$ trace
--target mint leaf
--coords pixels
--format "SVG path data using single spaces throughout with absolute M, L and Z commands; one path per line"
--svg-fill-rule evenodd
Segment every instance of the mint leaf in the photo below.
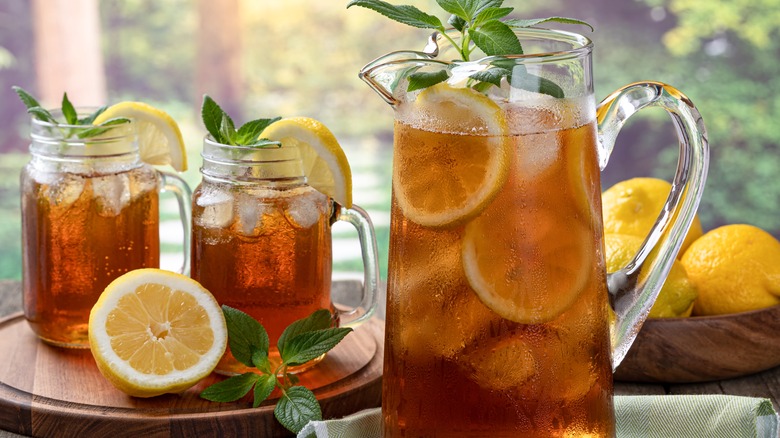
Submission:
M 566 97 L 563 89 L 554 82 L 548 79 L 544 78 L 528 73 L 523 74 L 515 73 L 510 77 L 510 82 L 513 87 L 530 91 L 549 95 L 553 97 L 560 98 Z
M 73 105 L 68 98 L 66 93 L 64 93 L 63 96 L 61 107 L 63 115 L 67 124 L 74 125 L 78 123 L 78 116 L 76 111 Z
M 587 26 L 592 31 L 594 31 L 593 26 L 586 22 L 581 20 L 563 17 L 546 17 L 548 18 L 528 19 L 514 19 L 505 21 L 506 24 L 512 27 L 525 28 L 535 26 L 547 22 L 556 22 L 566 24 L 574 24 Z
M 99 108 L 94 112 L 78 120 L 77 124 L 81 125 L 85 125 L 92 124 L 97 117 L 104 112 L 107 108 L 107 106 L 103 106 Z
M 333 315 L 327 309 L 319 309 L 307 317 L 295 321 L 284 329 L 277 342 L 277 347 L 281 355 L 286 348 L 287 341 L 292 339 L 300 334 L 328 328 L 333 325 Z
M 268 125 L 281 119 L 281 117 L 276 117 L 271 119 L 260 119 L 248 122 L 243 125 L 238 129 L 236 139 L 237 144 L 245 145 L 257 141 L 259 136 Z
M 228 330 L 228 339 L 231 352 L 236 359 L 245 365 L 250 367 L 254 366 L 253 357 L 256 351 L 262 352 L 267 356 L 269 349 L 269 339 L 267 333 L 262 325 L 249 315 L 241 311 L 225 305 L 222 308 Z
M 30 93 L 18 86 L 11 86 L 12 90 L 18 95 L 20 99 L 28 110 L 35 107 L 42 107 L 40 104 Z
M 409 84 L 406 91 L 414 91 L 419 89 L 423 89 L 444 81 L 449 78 L 449 73 L 445 70 L 440 70 L 436 72 L 417 72 L 408 75 Z
M 110 119 L 93 128 L 82 131 L 77 134 L 77 137 L 82 139 L 95 137 L 109 131 L 111 126 L 127 123 L 131 123 L 130 119 L 122 117 L 118 117 L 116 118 Z
M 27 109 L 27 112 L 40 120 L 54 124 L 59 124 L 50 113 L 50 112 L 39 106 L 35 107 L 31 107 Z
M 506 16 L 512 12 L 515 8 L 507 7 L 501 8 L 493 7 L 489 7 L 484 9 L 475 17 L 474 22 L 474 27 L 479 27 L 485 23 L 493 20 L 497 20 Z
M 503 22 L 494 20 L 486 23 L 478 29 L 469 29 L 469 34 L 476 46 L 480 48 L 487 56 L 521 54 L 523 53 L 522 47 L 517 37 L 510 27 Z
M 491 8 L 500 8 L 503 4 L 504 0 L 476 0 L 475 16 L 479 15 L 484 9 Z
M 338 344 L 353 329 L 349 328 L 330 328 L 328 329 L 319 330 L 299 334 L 289 340 L 285 345 L 285 349 L 280 353 L 285 364 L 291 366 L 300 365 L 312 360 L 326 353 Z
M 264 351 L 258 349 L 254 351 L 251 358 L 253 366 L 259 370 L 266 374 L 276 374 L 271 371 L 271 365 L 268 356 L 268 352 Z
M 223 381 L 214 384 L 206 388 L 200 393 L 200 397 L 210 401 L 221 402 L 230 402 L 235 401 L 241 398 L 249 392 L 255 384 L 263 376 L 250 372 L 231 377 Z
M 254 388 L 254 395 L 253 407 L 256 408 L 264 401 L 268 398 L 276 386 L 276 377 L 272 374 L 260 375 Z
M 471 20 L 478 4 L 473 0 L 436 0 L 439 5 L 442 9 L 463 19 L 467 22 Z
M 501 87 L 501 78 L 510 76 L 512 72 L 508 69 L 499 67 L 494 67 L 483 71 L 477 72 L 469 76 L 471 78 L 482 82 L 486 82 Z
M 351 0 L 347 6 L 347 8 L 354 6 L 359 6 L 373 10 L 395 21 L 414 27 L 444 30 L 442 23 L 437 17 L 424 13 L 414 6 L 404 5 L 396 6 L 380 0 Z
M 274 147 L 278 148 L 282 146 L 281 141 L 275 141 L 263 138 L 261 138 L 253 142 L 244 144 L 242 145 L 251 147 L 260 148 L 267 148 Z
M 468 22 L 459 16 L 452 14 L 448 20 L 448 24 L 449 24 L 458 31 L 463 32 L 464 29 L 467 23 Z
M 312 392 L 303 386 L 295 386 L 288 389 L 279 400 L 274 411 L 274 415 L 283 426 L 294 433 L 298 433 L 309 421 L 322 419 L 322 413 L 318 401 Z
M 219 132 L 222 139 L 222 144 L 236 145 L 235 141 L 236 131 L 231 119 L 227 117 L 223 117 L 220 125 Z
M 232 125 L 232 120 L 212 98 L 207 95 L 204 95 L 201 110 L 201 116 L 205 127 L 214 140 L 219 143 L 226 144 L 228 139 L 222 137 L 220 129 L 221 128 L 223 119 L 228 118 Z

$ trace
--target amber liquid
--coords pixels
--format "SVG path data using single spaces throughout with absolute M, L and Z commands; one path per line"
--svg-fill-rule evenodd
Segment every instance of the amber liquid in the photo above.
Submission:
M 614 437 L 613 391 L 607 313 L 607 295 L 603 261 L 599 180 L 595 143 L 595 125 L 591 122 L 583 125 L 505 137 L 511 148 L 508 176 L 496 196 L 476 217 L 446 227 L 424 227 L 407 218 L 399 205 L 395 186 L 392 210 L 382 408 L 385 437 Z M 517 302 L 559 304 L 562 311 L 541 323 L 525 324 L 503 318 L 484 304 L 469 282 L 463 266 L 463 246 L 469 224 L 481 221 L 486 233 L 478 238 L 488 248 L 497 247 L 491 261 L 534 291 Z M 424 177 L 431 170 L 414 159 L 423 150 L 437 154 L 443 167 L 449 165 L 446 158 L 468 156 L 468 148 L 492 140 L 488 137 L 426 131 L 399 121 L 395 125 L 394 177 Z M 554 270 L 540 260 L 556 260 Z
M 213 294 L 219 303 L 241 310 L 258 320 L 267 331 L 271 345 L 270 357 L 272 362 L 279 358 L 275 347 L 280 334 L 291 322 L 304 318 L 320 308 L 334 310 L 330 300 L 331 268 L 330 206 L 326 197 L 308 186 L 288 189 L 253 189 L 225 183 L 204 182 L 196 190 L 193 197 L 192 277 Z M 248 370 L 228 351 L 216 368 L 226 374 L 242 373 Z
M 156 172 L 150 168 L 142 167 L 130 171 L 98 176 L 83 176 L 71 174 L 48 174 L 45 179 L 25 174 L 22 181 L 23 295 L 25 315 L 34 332 L 44 341 L 56 345 L 70 347 L 88 347 L 88 320 L 91 309 L 106 286 L 117 277 L 131 270 L 140 268 L 159 267 L 159 210 Z

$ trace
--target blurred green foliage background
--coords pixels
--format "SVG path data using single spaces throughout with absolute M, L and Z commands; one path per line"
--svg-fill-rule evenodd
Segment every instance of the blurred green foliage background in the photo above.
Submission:
M 93 0 L 100 16 L 100 35 L 108 104 L 123 100 L 143 100 L 170 112 L 181 124 L 189 150 L 190 170 L 183 175 L 194 187 L 200 179 L 198 172 L 202 130 L 198 110 L 202 93 L 207 91 L 242 121 L 257 117 L 307 115 L 323 121 L 342 141 L 359 180 L 372 183 L 356 183 L 355 200 L 375 215 L 383 273 L 386 268 L 392 126 L 392 110 L 356 77 L 363 64 L 387 52 L 402 49 L 422 49 L 428 32 L 400 25 L 362 8 L 345 9 L 347 1 L 289 0 L 274 2 L 255 0 L 127 0 L 111 2 Z M 673 0 L 546 0 L 506 1 L 506 5 L 516 7 L 513 17 L 570 16 L 590 22 L 596 30 L 564 24 L 557 27 L 584 33 L 595 42 L 594 67 L 597 100 L 624 84 L 641 80 L 659 80 L 680 88 L 694 101 L 705 120 L 712 150 L 710 172 L 700 212 L 706 230 L 728 223 L 752 223 L 780 237 L 780 131 L 777 122 L 780 111 L 780 38 L 780 0 L 723 1 Z M 18 175 L 27 158 L 27 116 L 10 87 L 17 84 L 35 93 L 40 89 L 39 72 L 47 67 L 35 58 L 34 6 L 47 5 L 46 0 L 4 0 L 0 5 L 0 237 L 0 278 L 20 278 L 20 241 Z M 623 129 L 603 179 L 603 187 L 634 176 L 672 177 L 677 156 L 677 141 L 667 115 L 652 109 L 634 119 Z M 230 54 L 236 66 L 224 80 L 240 91 L 222 93 L 219 78 L 203 82 L 203 74 L 225 72 L 221 51 L 208 50 L 209 38 L 227 35 L 235 41 Z M 205 30 L 204 4 L 232 9 L 237 13 L 230 22 Z M 349 260 L 337 263 L 336 270 L 359 271 L 359 261 Z M 434 0 L 407 0 L 425 11 L 434 11 Z M 59 20 L 73 19 L 63 12 Z

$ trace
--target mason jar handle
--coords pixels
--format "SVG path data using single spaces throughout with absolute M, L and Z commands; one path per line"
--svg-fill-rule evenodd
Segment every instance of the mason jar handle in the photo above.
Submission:
M 656 222 L 635 256 L 625 267 L 609 275 L 607 279 L 610 298 L 617 316 L 612 342 L 613 371 L 618 366 L 625 356 L 647 316 L 670 270 L 694 218 L 703 190 L 708 168 L 709 150 L 706 132 L 702 118 L 691 100 L 674 87 L 658 82 L 640 82 L 623 87 L 602 101 L 597 110 L 600 168 L 605 169 L 619 131 L 629 117 L 645 107 L 660 107 L 668 112 L 675 126 L 679 141 L 679 158 L 670 194 Z
M 374 314 L 376 307 L 379 274 L 376 238 L 371 220 L 366 212 L 361 207 L 354 205 L 348 209 L 335 204 L 339 210 L 336 216 L 336 220 L 350 223 L 356 228 L 360 242 L 364 276 L 361 301 L 357 307 L 344 311 L 338 310 L 341 321 L 340 326 L 345 327 L 355 327 L 368 319 Z
M 162 180 L 161 192 L 171 192 L 176 198 L 178 204 L 183 233 L 183 246 L 183 263 L 178 272 L 186 276 L 190 276 L 190 251 L 191 219 L 191 201 L 192 193 L 188 185 L 183 179 L 176 175 L 164 172 L 159 172 L 161 176 Z

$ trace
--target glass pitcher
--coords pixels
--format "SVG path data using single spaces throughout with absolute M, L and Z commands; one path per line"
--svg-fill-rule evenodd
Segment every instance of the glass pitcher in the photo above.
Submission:
M 370 318 L 375 309 L 378 277 L 378 266 L 374 230 L 367 213 L 359 207 L 345 208 L 307 184 L 300 155 L 296 147 L 260 148 L 219 144 L 208 136 L 204 139 L 202 172 L 203 180 L 193 193 L 192 277 L 213 293 L 218 302 L 243 311 L 259 321 L 268 333 L 272 347 L 269 353 L 272 363 L 278 361 L 277 340 L 287 326 L 319 309 L 328 309 L 332 313 L 334 326 L 355 326 Z M 347 311 L 331 301 L 332 244 L 331 227 L 335 221 L 346 221 L 357 229 L 360 241 L 364 268 L 364 285 L 358 306 Z M 216 368 L 222 374 L 238 374 L 252 370 L 236 360 L 228 350 Z M 288 371 L 299 372 L 316 363 L 315 361 Z
M 160 172 L 141 161 L 138 150 L 136 126 L 133 122 L 109 127 L 97 136 L 89 135 L 94 126 L 56 124 L 33 118 L 31 129 L 30 160 L 21 173 L 21 188 L 23 259 L 23 301 L 25 317 L 38 337 L 49 344 L 66 347 L 88 348 L 88 320 L 91 309 L 107 285 L 116 278 L 130 270 L 142 268 L 160 268 L 159 218 L 159 192 L 170 191 L 177 197 L 185 237 L 189 232 L 189 189 L 184 181 L 173 175 Z M 187 273 L 189 268 L 189 240 L 184 237 L 184 262 L 180 272 Z
M 612 372 L 624 357 L 661 287 L 694 216 L 706 178 L 708 145 L 702 119 L 690 100 L 671 86 L 654 82 L 634 83 L 615 92 L 597 107 L 594 100 L 591 67 L 592 41 L 574 33 L 530 28 L 516 31 L 526 54 L 486 58 L 472 62 L 447 62 L 439 52 L 439 35 L 433 34 L 424 52 L 394 52 L 369 63 L 359 75 L 395 109 L 391 225 L 382 409 L 384 436 L 475 437 L 615 436 Z M 633 114 L 644 107 L 662 107 L 671 115 L 680 139 L 680 156 L 672 190 L 659 219 L 631 264 L 608 277 L 605 271 L 599 171 L 606 165 L 621 125 Z M 610 332 L 608 308 L 611 302 L 618 316 L 613 336 Z M 438 77 L 444 81 L 416 90 L 418 83 Z

